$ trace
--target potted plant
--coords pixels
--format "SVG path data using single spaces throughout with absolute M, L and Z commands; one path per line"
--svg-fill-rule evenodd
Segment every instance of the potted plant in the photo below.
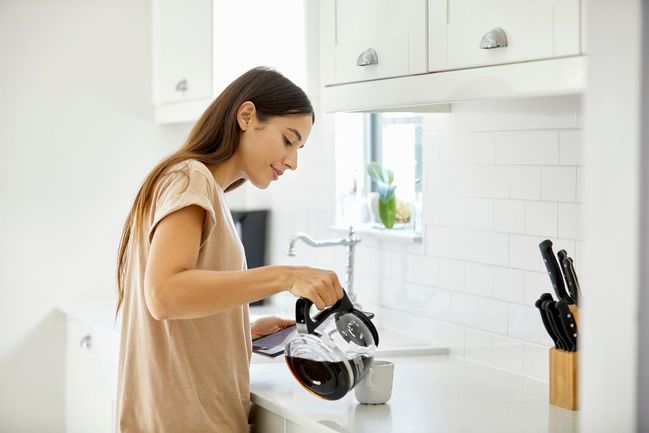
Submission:
M 380 164 L 374 161 L 368 164 L 368 173 L 371 178 L 377 185 L 379 196 L 378 205 L 379 217 L 384 226 L 389 229 L 393 228 L 396 220 L 397 212 L 397 206 L 395 194 L 396 185 L 391 185 L 394 179 L 394 175 L 393 171 L 382 167 Z

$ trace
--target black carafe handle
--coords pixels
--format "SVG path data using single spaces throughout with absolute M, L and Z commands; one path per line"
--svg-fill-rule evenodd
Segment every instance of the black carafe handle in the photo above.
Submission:
M 355 309 L 352 303 L 343 289 L 343 297 L 332 306 L 321 311 L 311 318 L 310 311 L 313 302 L 305 298 L 299 298 L 296 303 L 296 324 L 299 333 L 306 333 L 310 334 L 328 318 L 332 314 L 338 312 L 350 312 Z

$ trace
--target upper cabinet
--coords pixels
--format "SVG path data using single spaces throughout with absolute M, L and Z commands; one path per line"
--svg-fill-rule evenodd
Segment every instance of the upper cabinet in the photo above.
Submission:
M 328 85 L 418 74 L 427 72 L 427 48 L 426 0 L 322 0 L 321 5 L 321 16 L 325 25 L 322 28 L 322 47 L 326 61 L 323 65 L 324 83 Z
M 429 62 L 429 71 L 439 71 L 472 67 L 503 64 L 533 60 L 576 55 L 580 54 L 580 9 L 579 0 L 428 0 L 429 31 L 428 36 Z
M 306 75 L 305 0 L 247 0 L 243 1 L 209 0 L 153 0 L 153 92 L 155 119 L 158 123 L 187 122 L 195 121 L 226 86 L 244 72 L 255 66 L 270 66 L 285 74 L 300 86 L 306 86 Z
M 584 33 L 582 24 L 585 0 L 380 0 L 321 0 L 321 21 L 323 88 L 322 98 L 325 111 L 436 111 L 448 109 L 448 103 L 480 99 L 542 96 L 580 93 L 585 87 Z
M 153 5 L 154 32 L 153 43 L 154 104 L 172 104 L 209 98 L 212 94 L 212 67 L 211 63 L 212 39 L 211 0 L 188 0 L 181 2 L 174 0 L 154 0 Z

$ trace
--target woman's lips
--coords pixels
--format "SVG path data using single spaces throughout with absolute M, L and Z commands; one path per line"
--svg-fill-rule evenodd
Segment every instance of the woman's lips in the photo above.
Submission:
M 279 176 L 281 176 L 282 173 L 281 173 L 275 169 L 271 167 L 273 171 L 274 179 L 274 180 L 278 180 Z

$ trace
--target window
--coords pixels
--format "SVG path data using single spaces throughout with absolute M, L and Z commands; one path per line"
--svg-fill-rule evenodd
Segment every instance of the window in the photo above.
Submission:
M 422 188 L 422 116 L 417 113 L 386 113 L 354 114 L 342 113 L 335 116 L 336 177 L 337 205 L 337 225 L 385 229 L 378 216 L 377 205 L 378 196 L 376 184 L 369 177 L 367 167 L 370 162 L 375 161 L 385 168 L 392 170 L 394 174 L 395 195 L 399 204 L 398 214 L 401 219 L 395 224 L 394 229 L 419 233 L 421 225 L 417 218 L 421 214 Z

